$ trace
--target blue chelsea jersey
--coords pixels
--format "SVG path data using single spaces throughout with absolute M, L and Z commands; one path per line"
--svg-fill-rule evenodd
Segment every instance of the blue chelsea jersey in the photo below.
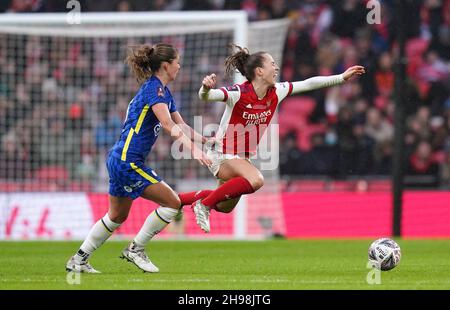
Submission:
M 155 76 L 151 76 L 140 88 L 136 95 L 131 101 L 128 107 L 127 114 L 121 133 L 120 138 L 112 148 L 111 154 L 119 158 L 123 161 L 130 162 L 144 162 L 152 147 L 156 141 L 161 129 L 161 124 L 152 110 L 152 105 L 159 103 L 166 103 L 170 113 L 177 111 L 174 101 L 169 89 L 163 86 L 160 80 Z

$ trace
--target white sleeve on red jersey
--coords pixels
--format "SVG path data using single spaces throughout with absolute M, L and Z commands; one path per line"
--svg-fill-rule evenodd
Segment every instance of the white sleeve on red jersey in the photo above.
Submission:
M 224 93 L 225 97 L 223 100 L 225 102 L 230 106 L 232 107 L 239 101 L 241 94 L 240 87 L 237 85 L 232 85 L 234 86 L 222 87 L 219 89 Z
M 198 94 L 200 99 L 203 100 L 212 102 L 219 101 L 224 101 L 224 96 L 225 98 L 223 91 L 222 91 L 218 89 L 212 89 L 206 90 L 203 85 L 200 89 Z
M 277 83 L 275 84 L 277 97 L 278 97 L 278 102 L 281 102 L 284 98 L 288 96 L 292 93 L 293 87 L 292 83 L 288 82 L 283 82 L 281 83 Z
M 339 75 L 325 76 L 318 76 L 307 79 L 303 81 L 292 82 L 293 88 L 292 93 L 295 94 L 312 90 L 339 85 L 345 82 L 343 77 L 343 73 Z
M 199 89 L 199 98 L 206 101 L 213 102 L 222 101 L 227 103 L 228 105 L 233 106 L 239 100 L 240 96 L 240 91 L 239 86 L 235 85 L 228 87 L 224 87 L 216 89 L 205 90 L 203 86 Z

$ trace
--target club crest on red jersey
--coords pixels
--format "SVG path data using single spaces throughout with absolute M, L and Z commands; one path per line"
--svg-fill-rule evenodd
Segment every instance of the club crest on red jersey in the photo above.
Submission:
M 236 85 L 232 85 L 234 86 L 228 86 L 225 88 L 229 91 L 238 91 L 238 89 Z

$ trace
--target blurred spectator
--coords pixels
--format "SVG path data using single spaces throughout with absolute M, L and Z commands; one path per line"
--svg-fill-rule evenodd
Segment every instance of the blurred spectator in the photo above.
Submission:
M 288 9 L 286 5 L 286 1 L 284 0 L 274 0 L 270 1 L 265 1 L 268 2 L 267 7 L 270 14 L 270 18 L 273 19 L 283 18 L 287 16 L 288 12 Z
M 431 50 L 424 55 L 425 61 L 421 68 L 419 68 L 419 78 L 428 82 L 442 81 L 448 77 L 449 73 L 449 68 L 448 64 L 444 63 L 444 62 L 435 51 Z
M 116 8 L 117 2 L 117 0 L 98 0 L 94 1 L 83 1 L 81 4 L 82 10 L 90 11 L 91 12 L 112 11 Z
M 340 109 L 338 116 L 338 120 L 336 124 L 336 130 L 338 139 L 339 159 L 339 174 L 342 176 L 346 176 L 350 174 L 354 174 L 355 163 L 356 155 L 356 142 L 355 138 L 353 134 L 353 126 L 354 124 L 352 111 L 349 106 L 345 106 Z
M 374 139 L 373 139 L 365 133 L 364 122 L 358 121 L 353 127 L 353 135 L 355 139 L 355 152 L 356 156 L 355 160 L 354 165 L 355 174 L 360 175 L 367 175 L 373 173 L 374 161 L 374 151 L 376 143 Z
M 435 116 L 430 119 L 431 137 L 431 143 L 432 149 L 436 151 L 440 151 L 444 149 L 445 147 L 445 142 L 447 138 L 450 134 L 449 130 L 446 128 L 445 119 L 441 116 Z
M 386 141 L 381 143 L 376 146 L 376 152 L 374 153 L 375 157 L 375 162 L 373 172 L 376 175 L 382 175 L 386 176 L 391 174 L 392 164 L 393 149 L 393 145 L 390 141 Z
M 390 141 L 393 140 L 393 134 L 394 132 L 393 127 L 390 123 L 383 119 L 381 112 L 375 108 L 371 108 L 367 111 L 366 120 L 367 122 L 365 127 L 365 131 L 367 135 L 376 141 L 376 143 L 382 143 L 386 141 Z
M 257 20 L 256 19 L 258 15 L 258 1 L 256 0 L 244 0 L 242 1 L 241 2 L 240 9 L 245 11 L 248 15 L 248 19 L 251 21 Z
M 30 177 L 31 167 L 30 155 L 25 148 L 21 145 L 19 137 L 15 131 L 11 131 L 7 134 L 2 136 L 0 147 L 0 179 L 18 180 L 22 180 L 26 178 L 26 177 Z
M 128 12 L 132 11 L 132 6 L 130 2 L 125 0 L 121 1 L 119 1 L 117 5 L 117 11 L 120 12 Z
M 420 139 L 418 135 L 413 131 L 411 130 L 407 130 L 407 131 L 404 138 L 405 148 L 405 155 L 408 159 L 411 156 L 415 149 L 417 144 Z
M 309 175 L 336 175 L 338 171 L 337 170 L 338 162 L 337 153 L 334 147 L 326 145 L 325 140 L 325 135 L 318 133 L 311 135 L 311 141 L 312 149 L 302 157 L 301 161 L 301 165 L 303 166 L 302 174 Z
M 65 126 L 65 121 L 61 118 L 51 118 L 47 120 L 47 125 L 43 129 L 40 144 L 40 162 L 44 165 L 60 165 L 65 166 L 73 172 L 74 166 L 76 163 L 80 161 L 80 151 L 79 147 L 80 143 L 80 137 L 76 136 L 73 131 Z
M 282 145 L 280 145 L 280 149 L 284 150 L 280 155 L 280 170 L 281 174 L 290 175 L 300 175 L 303 164 L 301 157 L 301 152 L 297 146 L 297 137 L 295 133 L 296 132 L 292 132 L 287 135 L 283 141 L 281 141 Z
M 433 157 L 431 145 L 428 141 L 420 141 L 417 145 L 415 151 L 409 158 L 407 167 L 406 174 L 410 176 L 421 175 L 430 177 L 430 180 L 422 181 L 423 180 L 414 179 L 407 183 L 411 186 L 436 186 L 438 183 L 438 174 L 439 170 L 438 166 Z
M 105 153 L 108 149 L 113 146 L 120 134 L 124 118 L 122 118 L 118 109 L 116 108 L 112 108 L 105 119 L 100 121 L 94 129 L 95 141 L 96 146 L 101 153 Z
M 6 5 L 9 3 L 9 6 L 5 6 L 7 7 L 6 12 L 11 13 L 17 13 L 36 12 L 40 11 L 43 7 L 43 1 L 39 0 L 9 0 L 3 1 Z
M 366 16 L 367 12 L 363 2 L 358 0 L 343 0 L 341 1 L 331 1 L 333 10 L 334 19 L 332 27 L 332 31 L 336 34 L 341 37 L 347 37 L 352 38 L 355 34 L 355 30 L 360 27 L 365 25 L 366 21 Z
M 184 6 L 183 4 L 182 10 L 187 10 L 189 11 L 194 10 L 198 11 L 203 10 L 213 10 L 215 7 L 213 1 L 209 0 L 191 0 L 187 1 L 184 1 Z
M 388 52 L 384 52 L 380 57 L 378 63 L 378 69 L 375 74 L 375 78 L 377 90 L 378 94 L 387 97 L 391 96 L 393 93 L 394 85 L 394 81 L 393 62 L 391 54 Z
M 430 111 L 428 107 L 422 105 L 415 114 L 409 117 L 407 125 L 409 130 L 410 130 L 421 140 L 427 140 L 431 138 L 430 123 L 429 125 L 430 117 Z
M 89 181 L 95 179 L 97 172 L 96 164 L 95 160 L 97 151 L 94 146 L 93 135 L 90 129 L 84 129 L 82 132 L 80 149 L 81 157 L 81 162 L 76 165 L 75 170 L 75 178 L 84 181 Z
M 450 152 L 446 152 L 448 153 L 445 153 L 445 158 L 441 171 L 441 175 L 440 175 L 442 183 L 448 188 L 450 188 Z

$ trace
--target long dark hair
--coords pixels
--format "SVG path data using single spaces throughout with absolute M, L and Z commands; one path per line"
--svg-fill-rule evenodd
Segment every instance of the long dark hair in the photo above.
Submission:
M 232 54 L 225 59 L 226 76 L 231 76 L 236 68 L 248 81 L 252 81 L 255 77 L 255 73 L 254 70 L 258 67 L 262 67 L 264 59 L 265 52 L 257 52 L 251 55 L 247 48 L 243 48 L 235 44 L 231 45 Z
M 126 56 L 125 62 L 130 68 L 131 71 L 139 83 L 143 83 L 145 81 L 154 73 L 160 69 L 162 62 L 168 62 L 170 63 L 178 57 L 178 50 L 171 45 L 163 43 L 158 43 L 158 44 L 151 46 L 147 44 L 135 46 L 131 46 Z

